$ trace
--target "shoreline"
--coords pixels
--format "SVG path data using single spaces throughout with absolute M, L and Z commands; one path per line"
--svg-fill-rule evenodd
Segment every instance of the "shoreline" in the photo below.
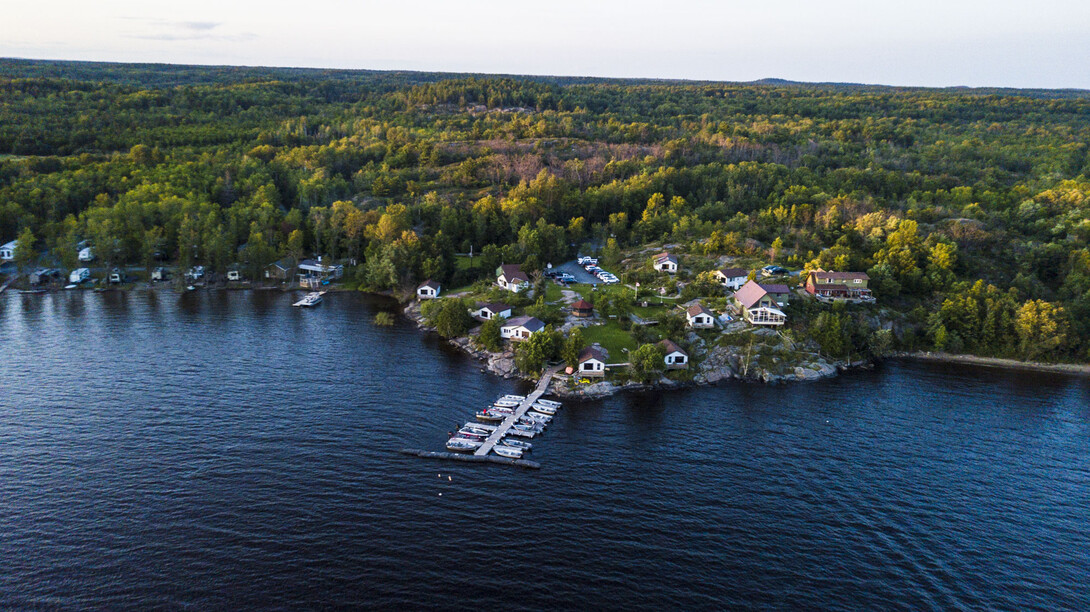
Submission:
M 954 354 L 938 352 L 917 351 L 915 352 L 899 352 L 890 355 L 887 359 L 903 359 L 934 363 L 950 363 L 1007 369 L 1072 374 L 1086 376 L 1090 376 L 1090 364 L 1064 364 L 1021 361 L 1014 359 L 989 357 L 961 354 Z

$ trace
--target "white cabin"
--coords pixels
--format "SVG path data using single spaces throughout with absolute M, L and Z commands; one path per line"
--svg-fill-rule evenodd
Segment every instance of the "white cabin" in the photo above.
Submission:
M 91 247 L 85 247 L 79 250 L 78 256 L 78 260 L 82 262 L 90 262 L 94 260 L 95 256 L 93 251 Z
M 15 251 L 18 245 L 18 241 L 14 240 L 0 246 L 0 260 L 7 261 L 13 260 Z
M 605 375 L 605 356 L 599 349 L 592 347 L 586 347 L 580 354 L 578 361 L 576 374 L 582 376 L 601 377 Z
M 713 313 L 700 304 L 695 304 L 688 309 L 686 314 L 689 327 L 699 329 L 714 328 L 714 317 Z
M 689 358 L 688 354 L 678 345 L 669 339 L 665 339 L 658 344 L 663 347 L 665 354 L 663 359 L 667 369 L 686 369 Z
M 441 287 L 439 283 L 438 283 L 430 279 L 420 285 L 417 289 L 416 294 L 419 299 L 434 299 L 438 297 L 440 292 Z
M 508 320 L 501 328 L 501 337 L 507 339 L 518 341 L 529 339 L 534 334 L 544 329 L 545 324 L 534 317 L 524 316 L 520 316 Z
M 672 274 L 678 271 L 678 258 L 674 255 L 666 253 L 662 253 L 655 256 L 653 267 L 659 271 Z
M 89 280 L 91 275 L 89 268 L 78 268 L 70 272 L 69 277 L 69 283 L 76 284 Z
M 715 271 L 715 276 L 718 282 L 729 289 L 736 291 L 744 285 L 748 279 L 748 271 L 741 268 L 728 268 Z
M 488 303 L 484 304 L 478 304 L 477 310 L 471 310 L 470 313 L 472 317 L 482 320 L 488 320 L 499 317 L 510 319 L 512 315 L 512 308 L 506 304 L 498 303 Z

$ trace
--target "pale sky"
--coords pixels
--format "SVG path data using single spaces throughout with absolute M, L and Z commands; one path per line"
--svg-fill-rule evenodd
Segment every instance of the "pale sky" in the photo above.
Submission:
M 319 0 L 293 1 L 182 0 L 168 3 L 155 0 L 0 0 L 0 57 L 198 64 L 288 66 L 745 81 L 769 77 L 805 81 L 861 82 L 898 85 L 1090 88 L 1090 3 L 1086 0 L 921 0 L 914 2 L 871 0 L 659 0 L 555 0 L 551 2 L 410 0 L 395 2 Z

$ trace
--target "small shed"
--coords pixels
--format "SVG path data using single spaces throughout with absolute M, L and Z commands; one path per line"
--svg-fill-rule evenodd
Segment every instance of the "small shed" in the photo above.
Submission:
M 573 316 L 583 318 L 588 318 L 593 316 L 593 304 L 590 303 L 582 299 L 572 304 L 571 308 Z

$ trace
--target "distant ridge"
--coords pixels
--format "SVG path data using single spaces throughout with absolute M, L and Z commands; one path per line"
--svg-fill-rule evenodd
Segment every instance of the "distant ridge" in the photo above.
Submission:
M 458 78 L 504 78 L 564 85 L 591 85 L 596 84 L 682 86 L 754 86 L 884 92 L 913 91 L 940 91 L 964 93 L 968 95 L 1011 95 L 1046 98 L 1077 98 L 1090 97 L 1090 90 L 1073 88 L 1060 89 L 952 86 L 942 87 L 906 86 L 841 82 L 807 82 L 771 77 L 750 81 L 721 81 L 647 77 L 632 78 L 552 75 L 525 75 L 498 73 L 434 72 L 404 70 L 342 69 L 325 68 L 102 62 L 95 61 L 13 58 L 0 58 L 0 79 L 49 78 L 111 83 L 154 88 L 251 82 L 272 80 L 293 81 L 313 81 L 320 80 L 350 82 L 376 77 L 391 77 L 403 84 L 425 83 Z

